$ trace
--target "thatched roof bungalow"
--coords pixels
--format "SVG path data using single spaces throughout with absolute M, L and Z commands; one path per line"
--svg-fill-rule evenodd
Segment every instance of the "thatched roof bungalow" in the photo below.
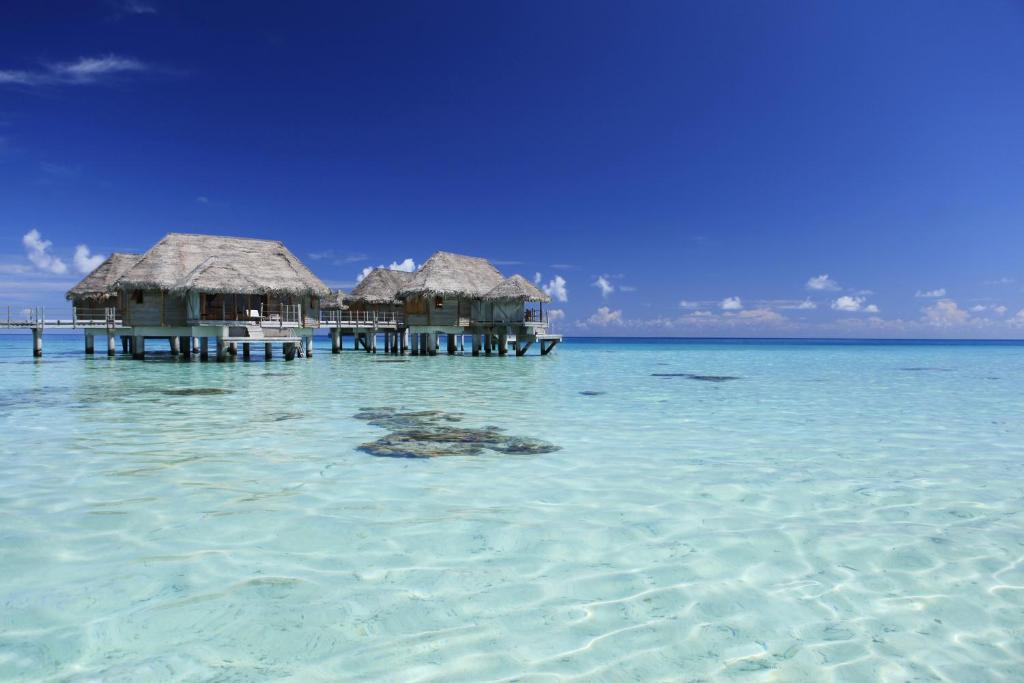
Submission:
M 408 300 L 412 297 L 446 297 L 479 298 L 491 290 L 504 279 L 499 270 L 486 259 L 439 251 L 432 255 L 414 275 L 409 283 L 399 291 L 399 295 Z
M 125 316 L 132 325 L 176 325 L 209 320 L 238 321 L 278 310 L 301 311 L 309 315 L 319 310 L 319 298 L 330 294 L 330 289 L 279 241 L 258 239 L 175 233 L 170 233 L 139 257 L 137 262 L 120 275 L 112 287 L 127 296 Z
M 375 268 L 362 279 L 352 290 L 348 297 L 348 301 L 355 305 L 369 306 L 378 305 L 396 305 L 402 303 L 398 293 L 410 283 L 415 273 L 384 268 Z
M 121 276 L 138 262 L 142 255 L 133 253 L 114 252 L 97 267 L 66 293 L 66 299 L 72 301 L 74 306 L 109 305 L 110 300 L 116 298 L 117 293 L 113 286 Z
M 551 298 L 522 276 L 517 274 L 503 280 L 491 290 L 483 296 L 483 300 L 498 302 L 534 302 L 549 303 Z

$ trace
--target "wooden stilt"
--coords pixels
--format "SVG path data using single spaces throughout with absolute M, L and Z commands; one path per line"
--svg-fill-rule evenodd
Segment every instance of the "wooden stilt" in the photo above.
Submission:
M 85 336 L 85 354 L 90 355 L 94 355 L 94 335 L 87 333 Z
M 180 340 L 178 336 L 173 336 L 169 338 L 170 350 L 171 354 L 177 356 L 180 352 Z
M 313 338 L 312 334 L 305 337 L 305 354 L 307 358 L 313 358 Z
M 129 348 L 130 340 L 128 336 L 122 335 L 120 337 L 122 347 L 122 351 L 124 354 L 128 354 L 130 350 Z
M 455 335 L 449 333 L 447 336 L 447 354 L 451 356 L 456 354 L 457 348 L 456 343 L 456 339 Z
M 137 360 L 144 360 L 145 352 L 145 338 L 141 336 L 134 336 L 132 344 L 133 350 L 133 358 Z
M 273 347 L 272 343 L 266 342 L 264 345 L 264 356 L 267 361 L 271 360 L 273 356 L 273 350 L 272 352 Z
M 480 356 L 481 339 L 481 335 L 477 334 L 472 334 L 472 356 Z
M 250 343 L 243 342 L 242 346 L 243 360 L 250 360 Z
M 225 362 L 226 358 L 226 343 L 223 337 L 216 337 L 216 362 Z
M 207 361 L 209 358 L 209 338 L 205 336 L 200 338 L 200 361 Z
M 188 336 L 183 336 L 179 338 L 179 347 L 184 360 L 190 360 L 192 352 L 192 339 Z
M 500 356 L 506 356 L 508 352 L 508 341 L 507 334 L 503 333 L 498 335 L 498 352 Z
M 198 337 L 191 337 L 192 351 L 193 354 L 200 354 L 200 341 Z
M 33 357 L 39 358 L 43 356 L 42 333 L 42 328 L 32 328 L 33 340 Z
M 107 334 L 107 353 L 108 357 L 112 357 L 116 355 L 116 350 L 115 335 L 111 334 Z
M 492 334 L 488 333 L 484 335 L 484 351 L 485 355 L 490 356 L 492 352 Z
M 339 354 L 341 351 L 341 339 L 340 330 L 337 328 L 332 328 L 330 332 L 331 334 L 332 354 Z
M 283 345 L 283 353 L 285 361 L 290 361 L 294 360 L 296 353 L 296 344 L 293 342 L 284 342 Z
M 237 342 L 229 342 L 227 348 L 229 355 L 233 356 L 237 356 Z

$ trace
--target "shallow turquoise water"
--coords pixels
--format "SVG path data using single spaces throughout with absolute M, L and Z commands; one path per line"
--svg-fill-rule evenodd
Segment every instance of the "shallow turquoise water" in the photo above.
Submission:
M 412 358 L 397 364 L 351 351 L 333 357 L 320 337 L 314 359 L 193 364 L 83 357 L 80 338 L 49 334 L 42 363 L 30 358 L 30 336 L 0 336 L 0 680 L 479 680 L 1012 681 L 1024 675 L 1024 346 L 735 343 L 566 343 L 547 358 Z M 543 455 L 487 455 L 419 460 L 374 457 L 356 448 L 388 432 L 352 417 L 360 407 L 463 412 L 465 427 L 500 426 L 512 435 L 540 437 L 561 448 Z M 224 395 L 180 396 L 164 389 L 226 388 Z M 719 382 L 654 374 L 731 375 L 739 379 Z

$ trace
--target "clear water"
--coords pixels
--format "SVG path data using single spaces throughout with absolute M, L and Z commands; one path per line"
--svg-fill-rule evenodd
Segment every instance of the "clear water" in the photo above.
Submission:
M 80 338 L 49 334 L 43 363 L 31 360 L 29 335 L 0 336 L 0 680 L 467 680 L 1020 681 L 1024 669 L 1024 345 L 723 343 L 566 343 L 548 358 L 414 358 L 399 364 L 351 351 L 333 357 L 321 338 L 314 359 L 193 364 L 83 357 Z M 416 460 L 375 457 L 356 449 L 387 431 L 352 418 L 360 406 L 463 411 L 465 426 L 498 425 L 512 435 L 541 437 L 561 449 L 544 455 L 487 455 Z M 230 395 L 170 396 L 163 389 L 226 388 Z M 736 376 L 721 383 L 654 372 Z

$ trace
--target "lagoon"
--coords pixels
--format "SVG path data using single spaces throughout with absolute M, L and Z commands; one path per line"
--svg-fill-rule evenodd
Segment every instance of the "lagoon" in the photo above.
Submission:
M 44 359 L 34 362 L 26 335 L 0 335 L 0 680 L 486 680 L 1017 681 L 1024 662 L 1024 344 L 568 339 L 549 357 L 394 357 L 349 351 L 335 357 L 321 336 L 313 359 L 187 364 L 155 353 L 144 362 L 81 354 L 81 335 L 48 334 Z M 362 448 L 396 431 L 366 411 L 430 412 L 440 424 L 551 444 L 540 452 L 501 452 L 481 446 L 474 454 L 427 458 L 382 457 L 389 449 Z

